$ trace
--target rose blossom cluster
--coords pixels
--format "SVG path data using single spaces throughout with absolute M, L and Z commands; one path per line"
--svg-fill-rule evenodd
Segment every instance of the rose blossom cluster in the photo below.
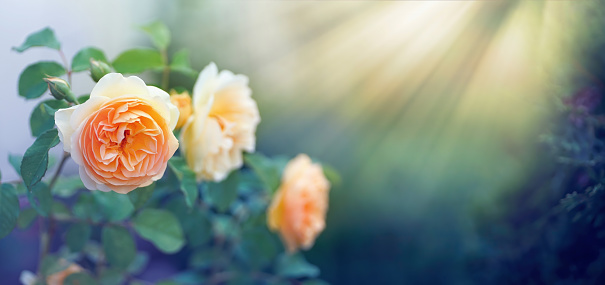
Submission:
M 163 176 L 169 160 L 179 148 L 184 159 L 195 174 L 198 181 L 223 181 L 231 171 L 242 168 L 244 152 L 254 152 L 256 143 L 255 133 L 260 120 L 260 115 L 246 76 L 224 70 L 219 72 L 215 64 L 211 63 L 199 74 L 191 95 L 186 92 L 169 94 L 165 91 L 153 86 L 148 86 L 137 76 L 125 77 L 117 73 L 110 73 L 102 77 L 90 93 L 90 98 L 82 104 L 59 110 L 55 113 L 55 120 L 63 146 L 79 167 L 79 174 L 85 186 L 90 190 L 113 191 L 123 194 L 151 184 Z M 287 164 L 279 187 L 268 210 L 268 224 L 271 229 L 279 232 L 289 252 L 295 252 L 298 248 L 308 249 L 325 226 L 325 218 L 328 206 L 328 193 L 330 186 L 320 165 L 312 162 L 308 156 L 301 154 Z M 178 140 L 173 132 L 180 127 L 180 134 Z

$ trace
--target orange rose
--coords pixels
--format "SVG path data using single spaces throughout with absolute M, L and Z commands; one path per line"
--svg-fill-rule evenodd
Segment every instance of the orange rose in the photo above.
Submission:
M 294 253 L 298 248 L 307 249 L 312 247 L 316 238 L 325 228 L 325 219 L 328 206 L 328 197 L 330 185 L 323 172 L 321 165 L 312 163 L 311 159 L 306 154 L 300 154 L 289 162 L 284 171 L 280 186 L 276 193 L 268 210 L 267 222 L 270 229 L 279 232 L 288 252 Z
M 172 104 L 167 93 L 158 88 L 146 85 L 140 78 L 133 76 L 125 78 L 120 74 L 111 73 L 104 76 L 92 90 L 89 100 L 82 104 L 56 111 L 55 120 L 65 152 L 70 152 L 73 159 L 79 166 L 80 176 L 85 186 L 90 190 L 113 191 L 124 194 L 137 188 L 149 185 L 163 176 L 168 161 L 180 145 L 172 132 L 176 125 L 179 114 L 177 107 Z

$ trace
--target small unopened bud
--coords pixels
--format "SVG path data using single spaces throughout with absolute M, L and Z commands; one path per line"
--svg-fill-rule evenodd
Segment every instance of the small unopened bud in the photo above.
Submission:
M 44 79 L 45 82 L 47 82 L 50 91 L 53 97 L 54 97 L 58 100 L 65 100 L 72 103 L 77 103 L 74 93 L 72 92 L 68 82 L 60 78 L 56 77 L 49 77 Z
M 90 60 L 91 74 L 92 79 L 96 82 L 97 82 L 104 76 L 112 71 L 110 66 L 104 62 L 95 60 L 91 58 Z
M 175 105 L 179 110 L 180 115 L 176 125 L 177 129 L 182 127 L 187 121 L 193 112 L 191 104 L 191 97 L 187 91 L 179 93 L 172 89 L 170 96 L 171 103 Z

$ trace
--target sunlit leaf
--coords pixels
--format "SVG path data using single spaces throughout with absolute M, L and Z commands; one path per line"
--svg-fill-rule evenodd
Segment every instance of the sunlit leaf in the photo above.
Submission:
M 31 34 L 27 37 L 24 43 L 18 47 L 13 47 L 12 49 L 18 52 L 22 52 L 32 47 L 48 47 L 52 49 L 59 50 L 60 48 L 60 44 L 56 38 L 53 30 L 48 27 Z
M 19 82 L 18 87 L 19 95 L 27 99 L 33 99 L 42 96 L 48 89 L 48 84 L 44 80 L 44 78 L 51 77 L 58 77 L 62 75 L 66 72 L 63 66 L 58 63 L 50 61 L 46 61 L 42 62 L 38 62 L 28 66 L 21 74 L 19 78 Z
M 160 21 L 156 21 L 140 28 L 147 33 L 153 42 L 155 46 L 161 50 L 165 50 L 168 46 L 170 42 L 171 35 L 169 30 L 165 24 Z
M 140 73 L 147 70 L 160 70 L 164 68 L 164 63 L 161 55 L 158 51 L 150 49 L 132 49 L 124 52 L 117 57 L 113 62 L 113 66 L 116 71 L 122 73 Z
M 90 60 L 91 58 L 95 60 L 100 61 L 107 62 L 105 55 L 102 50 L 94 47 L 87 47 L 80 50 L 73 58 L 71 68 L 73 72 L 78 72 L 86 70 L 90 68 Z

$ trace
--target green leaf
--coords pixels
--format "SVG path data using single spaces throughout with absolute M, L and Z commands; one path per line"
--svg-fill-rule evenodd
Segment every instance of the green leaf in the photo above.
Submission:
M 169 165 L 171 169 L 175 174 L 180 184 L 180 188 L 184 195 L 188 207 L 192 207 L 196 200 L 198 196 L 198 191 L 196 181 L 195 173 L 189 169 L 185 161 L 182 157 L 174 156 L 169 160 Z
M 179 220 L 187 239 L 188 245 L 191 247 L 195 247 L 203 244 L 209 241 L 212 237 L 212 224 L 206 213 L 199 208 L 198 207 L 188 208 L 183 200 L 177 197 L 166 203 L 166 208 L 175 214 Z
M 132 49 L 126 51 L 121 54 L 114 60 L 113 65 L 114 69 L 118 72 L 123 73 L 140 73 L 147 70 L 160 70 L 164 68 L 164 63 L 161 55 L 158 51 L 149 49 Z
M 66 277 L 63 283 L 65 285 L 95 285 L 97 284 L 96 280 L 93 279 L 91 275 L 83 271 L 81 272 L 73 273 Z
M 123 274 L 122 270 L 108 268 L 110 269 L 104 269 L 99 275 L 99 284 L 103 285 L 107 285 L 124 284 L 124 280 L 126 276 Z
M 136 247 L 133 238 L 126 228 L 119 226 L 105 226 L 102 231 L 102 241 L 107 260 L 109 264 L 116 268 L 127 268 L 134 259 L 136 254 Z
M 35 219 L 37 217 L 37 213 L 35 209 L 31 208 L 28 208 L 27 210 L 21 211 L 17 220 L 17 227 L 20 229 L 25 229 L 29 227 Z
M 25 41 L 21 46 L 11 48 L 14 50 L 21 53 L 28 49 L 32 47 L 48 47 L 56 50 L 60 50 L 60 44 L 56 38 L 54 34 L 53 30 L 48 27 L 31 34 L 27 37 Z
M 244 160 L 247 166 L 249 166 L 256 174 L 262 182 L 266 189 L 267 189 L 272 193 L 276 191 L 279 186 L 280 182 L 281 173 L 280 169 L 277 164 L 272 161 L 268 158 L 262 155 L 257 153 L 253 154 L 248 153 L 244 155 Z
M 169 30 L 165 24 L 160 21 L 156 21 L 140 28 L 148 34 L 156 47 L 161 50 L 165 50 L 168 46 L 170 42 L 171 35 Z
M 32 207 L 36 210 L 39 215 L 46 217 L 50 214 L 52 207 L 52 196 L 48 187 L 44 182 L 41 182 L 36 184 L 27 192 L 27 196 L 30 203 Z
M 104 216 L 110 221 L 114 222 L 123 220 L 127 218 L 134 212 L 134 208 L 127 195 L 121 194 L 111 191 L 110 192 L 94 191 L 93 196 L 96 202 Z
M 81 193 L 78 197 L 77 201 L 73 207 L 73 212 L 75 216 L 81 219 L 89 219 L 94 222 L 98 222 L 102 220 L 103 216 L 100 212 L 99 207 L 95 201 L 92 194 L 88 193 Z
M 24 184 L 31 191 L 32 186 L 39 182 L 46 172 L 48 165 L 48 151 L 60 142 L 57 129 L 51 129 L 41 134 L 35 141 L 26 151 L 21 164 L 20 171 Z
M 23 156 L 14 154 L 9 154 L 8 157 L 9 162 L 18 175 L 21 176 L 20 170 L 21 166 L 21 162 L 23 158 Z
M 0 188 L 0 238 L 7 236 L 14 228 L 17 222 L 19 216 L 20 208 L 18 197 L 15 189 L 12 185 L 8 184 L 2 184 Z
M 174 54 L 170 67 L 171 70 L 177 72 L 187 75 L 194 78 L 198 76 L 198 72 L 191 67 L 189 61 L 189 51 L 186 49 L 182 49 Z
M 51 206 L 53 216 L 54 216 L 60 219 L 63 218 L 69 218 L 71 215 L 70 211 L 67 207 L 66 205 L 59 201 L 52 201 L 52 208 Z
M 82 95 L 77 98 L 78 103 L 81 104 L 85 103 L 90 97 L 90 95 L 88 94 L 84 94 L 86 95 Z
M 307 280 L 302 282 L 302 285 L 328 285 L 330 284 L 322 280 L 318 279 L 313 279 L 311 280 Z
M 93 47 L 87 47 L 80 50 L 74 57 L 72 61 L 71 68 L 73 72 L 78 72 L 88 70 L 90 67 L 90 58 L 94 59 L 98 61 L 108 62 L 103 51 L 97 48 Z
M 77 191 L 77 190 L 85 188 L 85 187 L 78 174 L 73 176 L 63 177 L 59 177 L 55 185 L 51 190 L 53 194 L 63 198 L 68 198 L 74 195 Z
M 157 248 L 166 253 L 174 253 L 180 250 L 184 244 L 184 241 L 182 229 L 176 217 L 168 211 L 155 209 L 143 209 L 133 220 L 134 230 L 143 238 L 153 243 Z
M 338 186 L 341 184 L 342 180 L 340 175 L 337 170 L 331 167 L 326 165 L 322 165 L 323 171 L 325 176 L 328 180 L 333 186 Z
M 220 250 L 216 248 L 212 247 L 204 247 L 198 250 L 197 250 L 191 255 L 188 263 L 190 267 L 198 269 L 203 269 L 208 268 L 219 262 L 222 256 Z
M 33 99 L 42 96 L 48 88 L 48 84 L 42 79 L 49 77 L 58 77 L 62 75 L 66 72 L 63 66 L 58 63 L 50 61 L 44 61 L 42 62 L 38 62 L 28 66 L 21 74 L 19 78 L 19 82 L 18 87 L 19 95 L 27 99 Z
M 302 254 L 298 253 L 292 255 L 284 253 L 278 257 L 276 268 L 277 275 L 289 278 L 301 278 L 306 277 L 313 278 L 319 276 L 319 270 L 316 266 L 311 264 L 306 261 Z
M 44 258 L 41 263 L 40 270 L 43 276 L 48 276 L 61 271 L 65 270 L 70 264 L 67 260 L 63 259 L 51 254 L 47 254 Z
M 127 270 L 131 275 L 135 275 L 140 273 L 144 270 L 148 263 L 149 259 L 149 255 L 145 252 L 138 252 L 135 257 L 135 258 L 132 263 L 131 263 L 127 269 Z
M 30 120 L 30 127 L 32 136 L 36 137 L 40 135 L 47 130 L 51 129 L 55 126 L 55 122 L 54 115 L 56 110 L 69 107 L 68 103 L 62 100 L 45 100 L 47 101 L 40 102 L 34 109 L 31 115 Z
M 141 187 L 134 190 L 128 193 L 127 195 L 135 209 L 138 209 L 142 207 L 149 199 L 153 194 L 153 193 L 155 186 L 155 182 L 150 185 L 145 187 Z
M 68 229 L 65 235 L 65 242 L 71 252 L 78 252 L 82 250 L 86 244 L 90 237 L 92 232 L 92 229 L 90 225 L 86 223 L 73 223 Z
M 237 197 L 237 193 L 239 180 L 239 176 L 237 171 L 233 171 L 223 182 L 219 183 L 208 183 L 206 194 L 207 201 L 216 207 L 219 212 L 226 212 Z
M 258 269 L 260 269 L 270 264 L 278 254 L 280 250 L 272 234 L 266 229 L 252 229 L 243 231 L 241 242 L 237 244 L 236 251 L 239 257 L 252 267 Z

